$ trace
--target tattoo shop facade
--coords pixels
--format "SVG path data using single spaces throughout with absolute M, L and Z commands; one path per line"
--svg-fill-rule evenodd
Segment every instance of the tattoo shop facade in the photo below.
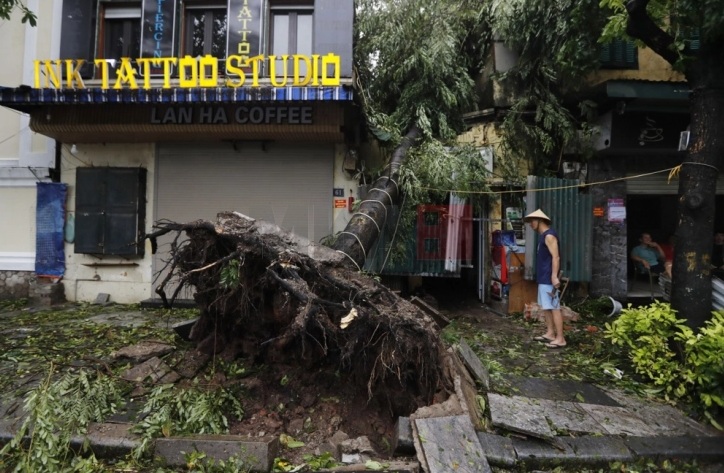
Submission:
M 67 300 L 92 301 L 101 293 L 122 304 L 155 298 L 156 275 L 165 268 L 170 240 L 159 239 L 158 251 L 140 237 L 153 230 L 153 221 L 166 220 L 184 223 L 200 219 L 213 221 L 219 211 L 235 211 L 268 221 L 316 241 L 345 228 L 358 185 L 345 170 L 357 144 L 358 121 L 352 95 L 352 54 L 353 2 L 330 0 L 230 0 L 221 7 L 218 2 L 153 0 L 123 3 L 99 0 L 66 0 L 39 8 L 39 24 L 49 20 L 59 32 L 51 42 L 60 59 L 26 58 L 25 86 L 0 88 L 0 105 L 28 114 L 30 130 L 56 141 L 55 184 L 62 192 L 46 197 L 38 190 L 38 216 L 45 199 L 56 200 L 63 216 L 52 230 L 63 242 L 50 258 L 61 256 L 62 262 L 46 272 L 62 281 Z M 38 222 L 38 241 L 43 238 Z

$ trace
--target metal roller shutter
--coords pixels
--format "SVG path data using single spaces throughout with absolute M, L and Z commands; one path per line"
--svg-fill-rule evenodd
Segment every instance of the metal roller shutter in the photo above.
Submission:
M 678 195 L 679 179 L 674 177 L 669 183 L 667 171 L 662 173 L 650 174 L 640 173 L 642 174 L 627 174 L 627 194 L 652 195 Z M 720 175 L 717 181 L 717 195 L 724 195 L 724 176 Z
M 237 211 L 249 216 L 270 221 L 285 229 L 317 241 L 332 233 L 332 198 L 334 148 L 329 144 L 239 142 L 236 151 L 231 143 L 159 144 L 156 177 L 156 206 L 154 218 L 184 223 L 200 219 L 214 221 L 218 212 L 225 211 Z M 160 240 L 158 253 L 154 258 L 154 274 L 163 268 L 168 249 L 164 244 L 170 242 Z

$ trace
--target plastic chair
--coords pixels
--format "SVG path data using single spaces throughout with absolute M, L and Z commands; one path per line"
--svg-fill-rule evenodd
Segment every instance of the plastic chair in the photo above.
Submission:
M 634 264 L 634 278 L 641 277 L 643 281 L 648 280 L 650 291 L 651 298 L 652 302 L 655 298 L 654 285 L 654 278 L 657 276 L 651 272 L 650 268 L 646 268 L 639 264 Z

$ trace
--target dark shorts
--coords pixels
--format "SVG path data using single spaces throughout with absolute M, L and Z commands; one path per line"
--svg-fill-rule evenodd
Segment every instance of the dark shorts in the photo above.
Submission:
M 665 266 L 662 264 L 658 264 L 656 265 L 650 266 L 649 270 L 650 268 L 651 273 L 658 274 L 665 272 Z

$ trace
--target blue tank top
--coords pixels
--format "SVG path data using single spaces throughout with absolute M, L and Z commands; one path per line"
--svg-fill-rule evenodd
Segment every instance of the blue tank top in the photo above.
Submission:
M 559 242 L 557 233 L 551 228 L 542 233 L 539 238 L 537 250 L 536 269 L 536 282 L 539 284 L 552 284 L 551 275 L 552 277 L 552 256 L 545 242 L 546 235 L 553 235 L 556 239 L 557 243 Z M 560 255 L 560 245 L 559 248 L 559 257 Z

